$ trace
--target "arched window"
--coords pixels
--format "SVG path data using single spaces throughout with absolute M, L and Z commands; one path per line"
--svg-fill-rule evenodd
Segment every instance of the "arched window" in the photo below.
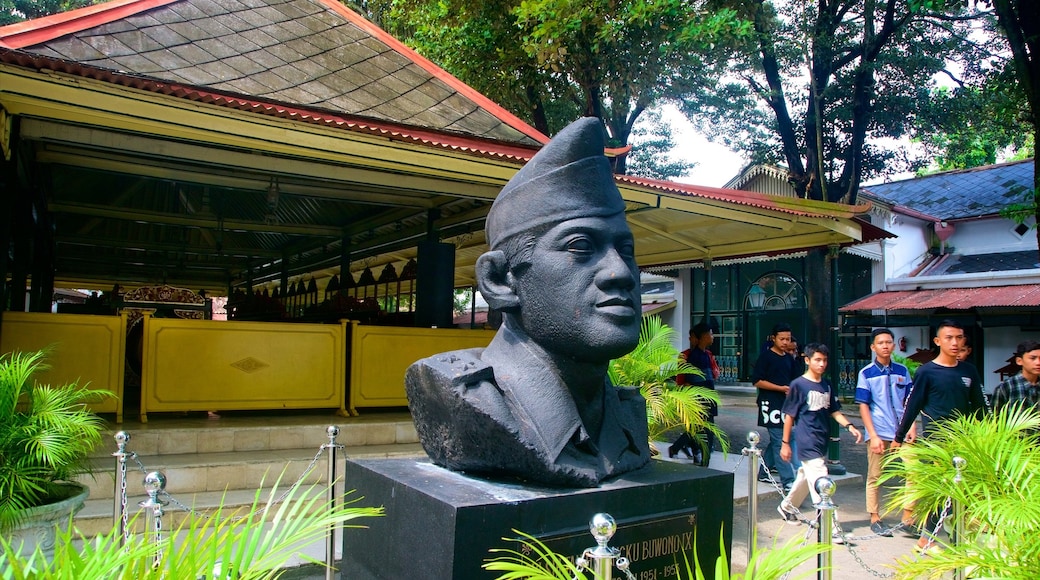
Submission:
M 751 285 L 745 295 L 744 305 L 747 310 L 777 310 L 800 309 L 806 307 L 805 293 L 800 283 L 792 276 L 784 272 L 776 271 L 763 275 Z

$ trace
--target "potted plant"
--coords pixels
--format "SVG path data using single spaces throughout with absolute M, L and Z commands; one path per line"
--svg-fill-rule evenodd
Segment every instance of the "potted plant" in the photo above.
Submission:
M 0 533 L 15 547 L 19 533 L 25 540 L 24 549 L 32 551 L 37 542 L 46 550 L 53 545 L 55 528 L 81 508 L 87 496 L 87 487 L 71 481 L 72 476 L 85 471 L 87 457 L 100 441 L 104 422 L 85 405 L 112 395 L 108 392 L 81 387 L 74 382 L 59 386 L 41 385 L 34 380 L 35 373 L 45 369 L 46 350 L 31 352 L 13 352 L 0 356 Z
M 674 378 L 679 373 L 701 374 L 699 370 L 682 360 L 680 351 L 674 346 L 675 331 L 661 321 L 658 315 L 643 318 L 639 342 L 633 351 L 611 362 L 607 371 L 614 385 L 639 387 L 642 395 L 647 400 L 647 414 L 649 435 L 652 451 L 654 441 L 660 441 L 681 428 L 691 433 L 702 433 L 708 430 L 712 431 L 725 450 L 729 448 L 726 434 L 709 420 L 708 412 L 712 403 L 717 405 L 719 401 L 717 392 L 703 387 L 689 386 L 676 386 Z

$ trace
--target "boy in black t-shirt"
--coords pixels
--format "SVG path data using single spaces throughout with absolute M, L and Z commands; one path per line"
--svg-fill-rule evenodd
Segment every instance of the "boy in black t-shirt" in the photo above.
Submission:
M 801 465 L 797 472 L 795 481 L 790 491 L 777 508 L 781 516 L 789 523 L 798 524 L 797 508 L 809 493 L 816 504 L 822 500 L 814 487 L 818 479 L 827 475 L 826 456 L 829 433 L 829 421 L 831 417 L 853 435 L 858 443 L 862 441 L 862 435 L 840 411 L 840 404 L 823 375 L 827 368 L 829 352 L 825 345 L 813 343 L 805 346 L 804 357 L 807 368 L 805 373 L 791 382 L 789 393 L 783 405 L 784 422 L 781 457 L 785 462 L 792 459 L 792 436 L 796 445 Z

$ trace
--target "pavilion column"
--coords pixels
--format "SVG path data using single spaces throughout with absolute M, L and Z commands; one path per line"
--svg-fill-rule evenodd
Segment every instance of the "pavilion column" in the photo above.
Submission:
M 711 298 L 712 276 L 712 261 L 710 257 L 703 260 L 704 278 L 703 307 L 704 324 L 711 325 Z M 712 329 L 713 331 L 718 332 L 718 329 Z
M 345 282 L 351 274 L 350 266 L 351 260 L 351 237 L 344 231 L 341 241 L 340 262 L 340 294 L 344 296 L 346 287 Z
M 831 353 L 829 366 L 831 389 L 836 392 L 839 387 L 840 376 L 839 351 L 840 329 L 838 325 L 838 260 L 840 253 L 840 245 L 831 243 L 828 247 L 827 259 L 829 263 L 831 292 L 830 311 L 828 315 L 831 333 Z M 841 428 L 835 420 L 831 418 L 830 425 L 830 435 L 827 450 L 828 450 L 827 463 L 828 473 L 832 475 L 843 475 L 848 472 L 840 460 L 840 450 Z
M 8 257 L 12 240 L 12 232 L 16 209 L 16 188 L 17 180 L 15 164 L 10 160 L 3 160 L 0 172 L 0 210 L 0 248 L 2 252 L 0 256 L 0 312 L 7 309 L 10 290 L 7 279 L 10 268 Z
M 11 234 L 12 238 L 13 260 L 11 272 L 10 298 L 8 309 L 14 311 L 26 311 L 26 291 L 32 259 L 32 242 L 33 234 L 32 211 L 32 203 L 28 193 L 20 189 L 14 191 L 13 210 L 11 220 L 12 225 Z
M 33 250 L 29 302 L 29 310 L 33 312 L 50 312 L 53 293 L 54 275 L 53 256 L 53 240 L 45 211 L 41 209 L 37 209 L 38 220 L 34 225 L 32 246 Z
M 455 255 L 455 248 L 453 244 L 440 242 L 436 221 L 439 217 L 439 210 L 435 208 L 428 211 L 427 239 L 418 244 L 416 288 L 415 326 L 420 327 L 451 327 L 453 320 L 453 302 Z

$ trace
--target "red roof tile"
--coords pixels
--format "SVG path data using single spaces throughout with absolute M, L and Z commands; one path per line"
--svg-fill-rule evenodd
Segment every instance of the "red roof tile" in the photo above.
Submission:
M 886 291 L 878 292 L 852 302 L 840 308 L 840 312 L 848 312 L 878 310 L 892 311 L 907 310 L 934 310 L 938 309 L 961 310 L 991 307 L 1040 307 L 1040 284 L 970 288 L 927 289 L 902 291 Z

